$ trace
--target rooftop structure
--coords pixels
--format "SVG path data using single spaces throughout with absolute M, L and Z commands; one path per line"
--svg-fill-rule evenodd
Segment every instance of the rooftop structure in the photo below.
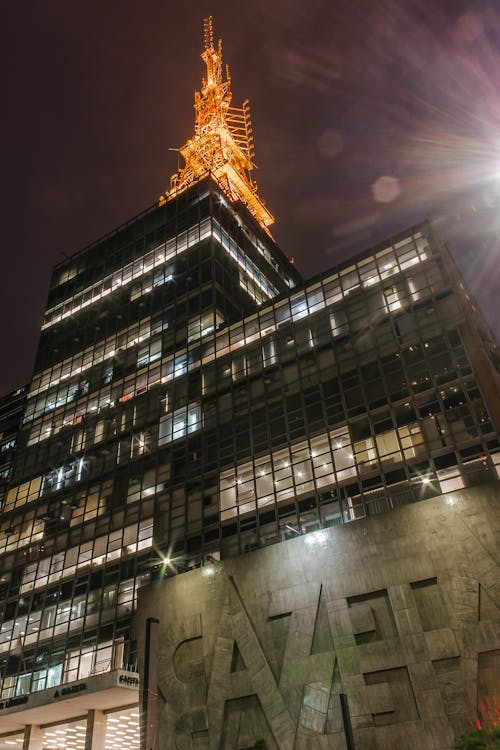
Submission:
M 274 219 L 257 193 L 257 187 L 250 175 L 254 167 L 254 146 L 249 103 L 246 99 L 240 109 L 231 105 L 232 97 L 230 73 L 227 66 L 224 77 L 222 58 L 222 40 L 214 47 L 212 17 L 207 17 L 204 22 L 205 38 L 205 47 L 201 56 L 206 66 L 206 75 L 203 79 L 201 90 L 195 92 L 195 123 L 194 134 L 180 150 L 186 164 L 179 173 L 173 175 L 166 196 L 159 200 L 163 203 L 167 198 L 175 196 L 209 173 L 232 202 L 241 201 L 265 231 L 273 223 Z

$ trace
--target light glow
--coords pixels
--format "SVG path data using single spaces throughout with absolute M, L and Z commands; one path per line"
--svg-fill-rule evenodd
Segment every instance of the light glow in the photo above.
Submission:
M 195 91 L 195 117 L 194 136 L 179 150 L 186 162 L 181 171 L 172 176 L 167 198 L 176 196 L 206 174 L 210 174 L 219 184 L 231 202 L 240 201 L 244 203 L 265 231 L 275 220 L 257 194 L 257 187 L 250 177 L 253 164 L 254 151 L 249 102 L 245 101 L 240 109 L 231 106 L 232 95 L 230 74 L 226 68 L 226 80 L 223 80 L 222 51 L 222 41 L 218 41 L 217 48 L 214 47 L 212 17 L 204 20 L 205 48 L 201 56 L 206 66 L 206 77 L 202 81 L 201 91 Z M 160 205 L 167 201 L 162 195 Z

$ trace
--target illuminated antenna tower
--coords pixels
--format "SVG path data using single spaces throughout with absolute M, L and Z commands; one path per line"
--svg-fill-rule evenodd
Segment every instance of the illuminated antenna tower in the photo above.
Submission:
M 201 56 L 206 66 L 206 76 L 202 80 L 201 91 L 196 91 L 194 100 L 195 118 L 194 136 L 179 150 L 185 161 L 184 167 L 172 176 L 166 197 L 170 198 L 181 192 L 205 175 L 210 174 L 216 181 L 230 201 L 242 201 L 265 230 L 275 221 L 257 193 L 257 187 L 250 177 L 253 166 L 254 151 L 249 102 L 245 101 L 241 108 L 231 107 L 232 92 L 229 70 L 226 65 L 224 81 L 222 61 L 222 40 L 214 48 L 212 16 L 204 20 L 205 48 Z M 161 196 L 160 203 L 165 202 L 165 196 Z

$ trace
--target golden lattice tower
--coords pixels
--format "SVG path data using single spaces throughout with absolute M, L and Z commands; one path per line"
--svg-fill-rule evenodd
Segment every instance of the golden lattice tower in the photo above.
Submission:
M 166 192 L 166 198 L 175 196 L 205 175 L 211 174 L 231 202 L 239 201 L 243 202 L 265 231 L 275 220 L 257 193 L 257 187 L 250 176 L 253 165 L 254 151 L 249 102 L 245 101 L 241 108 L 231 107 L 231 81 L 227 65 L 223 81 L 222 58 L 222 43 L 220 39 L 215 49 L 213 41 L 212 16 L 204 20 L 205 49 L 201 56 L 206 66 L 206 78 L 202 79 L 201 91 L 196 91 L 194 100 L 195 118 L 194 136 L 179 150 L 185 161 L 184 167 L 171 178 L 170 187 Z M 161 196 L 160 203 L 165 202 L 165 197 Z

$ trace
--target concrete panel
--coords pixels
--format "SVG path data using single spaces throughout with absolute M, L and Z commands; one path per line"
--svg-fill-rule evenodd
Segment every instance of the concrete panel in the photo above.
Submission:
M 345 526 L 327 529 L 165 580 L 139 592 L 138 636 L 141 645 L 146 617 L 157 617 L 160 622 L 160 683 L 159 750 L 247 748 L 262 738 L 272 750 L 348 748 L 340 697 L 346 694 L 356 750 L 452 748 L 454 734 L 468 728 L 478 716 L 486 721 L 494 706 L 500 663 L 500 550 L 499 545 L 500 485 L 491 485 L 456 492 Z

